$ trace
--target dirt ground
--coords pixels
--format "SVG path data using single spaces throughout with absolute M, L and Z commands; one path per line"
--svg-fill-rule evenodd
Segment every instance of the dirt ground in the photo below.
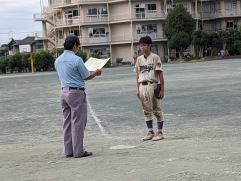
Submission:
M 28 74 L 0 75 L 0 181 L 73 181 L 77 180 L 90 181 L 194 181 L 241 181 L 241 90 L 241 59 L 226 60 L 181 64 L 164 64 L 165 86 L 165 98 L 162 103 L 162 107 L 165 114 L 165 122 L 164 129 L 165 139 L 157 142 L 149 141 L 142 143 L 141 139 L 146 131 L 140 103 L 136 97 L 135 74 L 132 67 L 124 67 L 104 69 L 102 76 L 87 83 L 87 92 L 89 105 L 88 114 L 88 123 L 85 136 L 85 145 L 87 150 L 93 152 L 93 156 L 84 158 L 65 158 L 63 154 L 62 129 L 62 116 L 59 101 L 59 83 L 55 72 Z

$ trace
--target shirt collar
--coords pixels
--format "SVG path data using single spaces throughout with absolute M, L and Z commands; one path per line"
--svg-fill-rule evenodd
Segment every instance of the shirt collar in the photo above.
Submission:
M 70 50 L 64 50 L 64 53 L 69 53 L 74 54 L 74 52 Z

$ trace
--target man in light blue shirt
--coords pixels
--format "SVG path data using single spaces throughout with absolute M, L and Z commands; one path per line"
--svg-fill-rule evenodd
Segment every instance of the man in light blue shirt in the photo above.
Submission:
M 64 52 L 56 59 L 55 64 L 55 68 L 58 74 L 61 84 L 61 103 L 63 114 L 63 123 L 64 145 L 64 151 L 66 157 L 76 157 L 74 158 L 82 157 L 91 156 L 93 152 L 88 152 L 84 149 L 83 142 L 84 136 L 84 132 L 87 121 L 87 106 L 85 90 L 85 80 L 89 80 L 97 76 L 101 75 L 101 70 L 98 69 L 92 73 L 88 71 L 82 59 L 74 54 L 78 52 L 80 46 L 80 42 L 78 36 L 71 35 L 66 38 L 64 45 Z

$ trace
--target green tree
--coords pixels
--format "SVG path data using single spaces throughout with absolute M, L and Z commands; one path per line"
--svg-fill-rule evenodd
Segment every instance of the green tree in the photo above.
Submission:
M 221 38 L 220 37 L 219 33 L 215 32 L 211 32 L 213 33 L 210 33 L 209 38 L 209 46 L 212 47 L 211 55 L 214 56 L 212 55 L 217 55 L 217 54 L 223 47 L 223 43 Z
M 82 58 L 85 63 L 87 60 L 87 53 L 83 50 L 80 49 L 76 54 L 78 56 Z
M 46 51 L 42 50 L 34 54 L 33 55 L 34 61 L 34 65 L 36 69 L 36 71 L 42 71 L 53 70 L 54 68 L 54 58 L 52 54 Z
M 225 50 L 228 42 L 229 41 L 230 31 L 228 30 L 222 30 L 218 32 L 220 38 L 223 44 L 223 50 Z
M 229 54 L 229 55 L 233 56 L 234 55 L 240 55 L 241 53 L 241 40 L 238 40 L 234 41 L 231 45 L 230 43 L 227 47 Z
M 190 38 L 188 34 L 184 32 L 179 32 L 174 34 L 173 35 L 169 41 L 168 40 L 168 44 L 169 48 L 174 49 L 178 52 L 180 57 L 184 56 L 182 54 L 183 50 L 185 50 L 190 44 Z
M 169 44 L 168 42 L 169 48 L 171 48 L 182 51 L 188 47 L 191 43 L 191 36 L 194 29 L 194 20 L 191 15 L 183 6 L 184 5 L 177 5 L 176 7 L 169 12 L 166 20 L 165 29 L 165 33 L 169 41 L 171 41 Z M 181 56 L 181 54 L 183 52 L 179 52 Z M 180 36 L 184 36 L 183 38 Z
M 10 69 L 13 74 L 13 71 L 17 70 L 20 71 L 22 66 L 23 66 L 22 59 L 22 57 L 20 53 L 17 53 L 11 56 L 10 57 L 8 62 L 8 66 Z
M 22 56 L 22 57 L 24 64 L 24 65 L 25 72 L 27 68 L 29 72 L 31 69 L 30 55 L 29 53 L 24 53 Z
M 194 31 L 192 35 L 192 42 L 195 47 L 195 49 L 196 49 L 198 53 L 197 53 L 199 57 L 202 57 L 203 55 L 204 48 L 205 50 L 208 46 L 209 34 L 203 31 L 199 30 L 196 31 Z
M 0 71 L 5 74 L 6 73 L 6 69 L 8 65 L 8 60 L 6 59 L 2 60 L 0 62 Z
M 101 58 L 100 54 L 98 53 L 94 53 L 90 55 L 90 57 L 97 58 Z

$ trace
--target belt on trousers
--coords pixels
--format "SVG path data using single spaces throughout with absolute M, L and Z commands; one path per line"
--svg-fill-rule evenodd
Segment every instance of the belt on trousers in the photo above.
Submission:
M 151 81 L 144 81 L 140 83 L 143 85 L 148 85 L 148 83 L 153 84 L 155 82 Z
M 71 90 L 78 90 L 85 91 L 85 88 L 73 87 L 62 87 L 61 89 L 63 90 L 65 88 Z

